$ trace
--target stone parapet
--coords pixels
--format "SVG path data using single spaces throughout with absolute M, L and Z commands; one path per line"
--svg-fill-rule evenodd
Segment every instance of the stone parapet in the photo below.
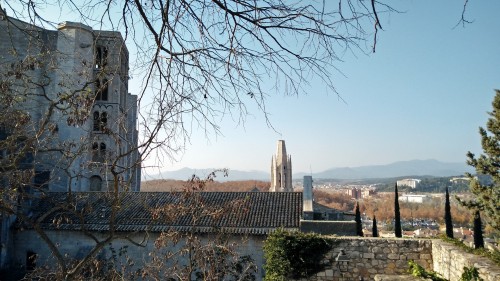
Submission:
M 369 281 L 378 280 L 382 281 L 399 280 L 418 280 L 408 274 L 409 266 L 408 261 L 413 260 L 428 271 L 434 271 L 444 278 L 451 281 L 459 281 L 465 267 L 473 267 L 477 268 L 481 278 L 485 281 L 500 281 L 500 267 L 488 259 L 483 257 L 467 253 L 458 247 L 438 239 L 369 238 L 353 237 L 332 237 L 333 249 L 327 254 L 322 262 L 324 266 L 324 270 L 302 281 L 316 281 L 359 280 Z M 341 269 L 335 260 L 341 249 L 347 254 L 349 262 L 347 268 Z
M 432 270 L 432 241 L 428 240 L 379 238 L 335 237 L 333 240 L 334 245 L 332 250 L 327 254 L 323 263 L 325 266 L 324 270 L 306 280 L 313 281 L 350 280 L 358 280 L 362 277 L 364 281 L 375 280 L 375 275 L 408 275 L 408 261 L 413 260 L 428 270 Z M 342 248 L 348 256 L 349 260 L 347 268 L 340 268 L 335 260 Z
M 432 250 L 433 262 L 433 270 L 441 275 L 445 278 L 451 281 L 458 281 L 464 271 L 464 266 L 469 268 L 473 267 L 477 268 L 481 278 L 485 281 L 496 281 L 500 280 L 500 268 L 487 258 L 464 252 L 463 250 L 456 246 L 440 240 L 433 240 Z
M 374 279 L 376 281 L 418 281 L 429 280 L 429 281 L 432 279 L 424 279 L 419 277 L 415 277 L 410 275 L 376 275 Z

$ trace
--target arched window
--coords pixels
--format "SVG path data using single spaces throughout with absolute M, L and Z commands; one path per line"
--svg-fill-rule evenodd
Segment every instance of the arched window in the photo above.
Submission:
M 32 271 L 35 269 L 36 265 L 37 254 L 35 252 L 31 251 L 27 251 L 26 254 L 26 270 L 31 271 Z
M 95 162 L 105 162 L 106 154 L 106 144 L 102 142 L 100 144 L 96 142 L 95 141 L 92 145 L 92 161 Z
M 99 111 L 95 111 L 93 115 L 93 130 L 96 131 L 103 131 L 104 129 L 107 125 L 107 113 L 105 112 L 100 113 Z
M 96 101 L 107 101 L 108 99 L 108 80 L 104 79 L 100 80 L 101 79 L 96 79 L 95 86 Z
M 101 132 L 107 125 L 107 112 L 103 112 L 102 111 L 100 120 L 101 128 Z
M 93 130 L 95 131 L 99 131 L 99 127 L 100 113 L 97 111 L 96 110 L 93 114 Z
M 90 178 L 90 191 L 101 191 L 102 189 L 102 178 L 99 176 L 95 175 Z
M 106 47 L 102 46 L 97 46 L 96 49 L 95 67 L 96 69 L 100 69 L 106 66 L 108 58 L 108 50 Z
M 97 162 L 98 160 L 98 143 L 96 142 L 95 141 L 92 145 L 92 160 L 93 162 Z
M 99 152 L 99 159 L 100 161 L 98 162 L 105 162 L 106 152 L 106 144 L 104 143 L 100 143 Z

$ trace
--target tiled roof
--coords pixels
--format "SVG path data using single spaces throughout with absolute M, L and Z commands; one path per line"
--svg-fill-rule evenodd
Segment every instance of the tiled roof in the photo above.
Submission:
M 116 213 L 116 231 L 144 231 L 159 232 L 173 229 L 183 231 L 195 227 L 198 232 L 210 232 L 215 229 L 219 229 L 229 233 L 242 234 L 267 234 L 280 227 L 287 229 L 298 229 L 302 210 L 302 193 L 292 192 L 199 192 L 187 196 L 182 192 L 125 192 L 120 194 L 119 208 Z M 98 192 L 88 192 L 72 193 L 74 199 L 68 201 L 69 193 L 63 192 L 52 192 L 34 201 L 32 210 L 34 218 L 38 220 L 44 229 L 107 231 L 110 227 L 111 205 L 112 198 L 110 193 Z M 57 206 L 66 206 L 66 210 Z

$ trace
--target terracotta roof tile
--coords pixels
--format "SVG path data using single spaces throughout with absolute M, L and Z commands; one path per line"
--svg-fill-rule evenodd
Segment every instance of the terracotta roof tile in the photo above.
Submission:
M 138 231 L 147 231 L 157 232 L 169 230 L 189 230 L 194 225 L 199 232 L 210 232 L 217 229 L 236 234 L 267 234 L 280 227 L 288 229 L 298 229 L 302 210 L 302 193 L 294 192 L 199 192 L 189 196 L 182 192 L 129 192 L 120 194 L 119 199 L 120 204 L 116 214 L 116 230 L 125 232 Z M 73 230 L 85 229 L 95 231 L 109 231 L 110 223 L 112 194 L 103 192 L 91 192 L 73 193 L 71 201 L 69 193 L 63 192 L 49 193 L 33 202 L 33 215 L 40 221 L 43 228 L 50 229 Z M 153 210 L 162 210 L 155 212 L 158 216 L 153 216 Z M 64 205 L 66 209 L 56 207 Z

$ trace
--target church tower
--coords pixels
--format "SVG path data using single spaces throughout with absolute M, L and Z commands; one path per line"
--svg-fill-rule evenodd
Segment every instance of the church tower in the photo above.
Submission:
M 286 154 L 285 140 L 278 140 L 277 145 L 277 154 L 272 156 L 271 171 L 271 185 L 270 192 L 293 192 L 292 179 L 292 171 L 291 156 Z

